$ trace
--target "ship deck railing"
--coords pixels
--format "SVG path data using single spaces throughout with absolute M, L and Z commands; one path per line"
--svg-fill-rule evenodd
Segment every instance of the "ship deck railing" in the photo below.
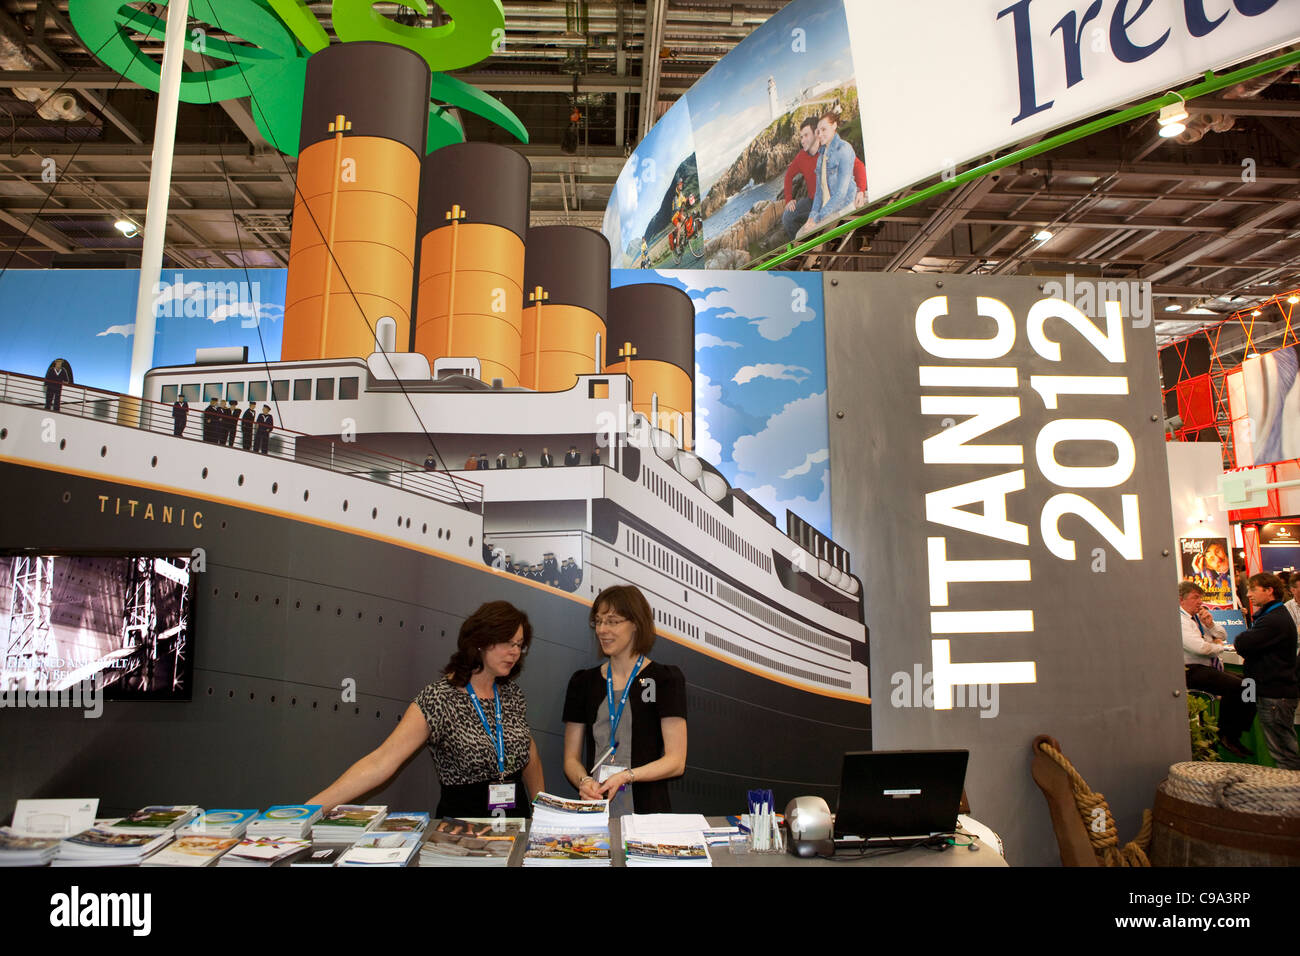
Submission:
M 362 447 L 350 441 L 295 432 L 276 425 L 268 435 L 268 456 L 371 481 L 465 509 L 476 514 L 482 514 L 483 490 L 481 483 Z M 213 431 L 205 435 L 205 406 L 190 405 L 184 426 L 177 435 L 172 405 L 82 385 L 62 384 L 57 413 L 94 420 L 121 427 L 145 430 L 181 441 L 197 441 L 217 445 Z M 0 370 L 0 403 L 54 411 L 45 378 Z M 230 451 L 254 455 L 252 448 L 245 450 L 241 423 L 237 421 Z M 255 448 L 257 425 L 250 428 L 250 440 Z

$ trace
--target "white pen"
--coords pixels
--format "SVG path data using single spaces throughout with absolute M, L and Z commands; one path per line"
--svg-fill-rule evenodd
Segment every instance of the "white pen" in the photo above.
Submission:
M 597 771 L 603 763 L 613 755 L 615 751 L 615 747 L 611 746 L 597 759 L 590 772 L 590 776 L 595 777 Z

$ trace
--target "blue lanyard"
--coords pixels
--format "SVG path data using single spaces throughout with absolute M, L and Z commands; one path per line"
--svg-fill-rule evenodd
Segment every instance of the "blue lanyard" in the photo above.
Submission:
M 471 685 L 466 686 L 467 693 L 483 727 L 490 739 L 494 739 L 499 775 L 504 779 L 505 771 L 504 740 L 501 702 L 497 686 L 494 682 L 493 689 L 494 693 L 496 726 L 494 735 L 492 730 L 489 726 L 485 715 Z
M 614 703 L 614 694 L 612 674 L 612 661 L 608 664 L 607 675 L 607 692 L 610 726 L 610 748 L 617 749 L 617 730 L 619 723 L 637 674 L 645 658 L 640 654 L 629 676 L 616 710 Z
M 1275 600 L 1271 602 L 1259 610 L 1256 615 L 1256 618 L 1260 618 L 1269 613 L 1275 608 L 1283 604 L 1283 602 Z

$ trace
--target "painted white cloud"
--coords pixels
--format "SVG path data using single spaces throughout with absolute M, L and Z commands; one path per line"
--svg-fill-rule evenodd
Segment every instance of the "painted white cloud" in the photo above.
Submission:
M 799 324 L 817 319 L 817 311 L 809 301 L 809 291 L 790 278 L 773 273 L 733 273 L 728 276 L 727 288 L 717 288 L 717 278 L 705 270 L 672 273 L 686 285 L 696 303 L 697 314 L 716 308 L 718 318 L 746 318 L 766 340 L 775 341 L 785 339 Z
M 801 475 L 809 473 L 813 465 L 829 460 L 829 449 L 823 448 L 809 453 L 802 464 L 791 469 L 780 476 L 784 481 Z
M 698 351 L 707 348 L 715 347 L 738 348 L 742 348 L 741 343 L 725 340 L 718 336 L 708 333 L 697 333 L 695 337 L 695 349 Z
M 214 324 L 222 322 L 233 316 L 245 319 L 260 321 L 264 319 L 276 319 L 276 311 L 283 311 L 282 307 L 274 305 L 248 302 L 229 302 L 217 305 L 207 316 L 208 320 Z M 257 322 L 249 322 L 247 327 L 252 327 Z
M 800 496 L 790 498 L 781 498 L 776 488 L 769 484 L 746 490 L 750 495 L 777 517 L 779 526 L 783 526 L 783 512 L 787 510 L 807 520 L 817 523 L 818 516 L 825 515 L 827 527 L 818 529 L 829 535 L 829 472 L 823 474 L 820 495 L 813 500 Z
M 204 296 L 204 283 L 197 281 L 185 282 L 162 283 L 162 288 L 153 296 L 155 311 L 165 311 L 169 302 L 183 302 L 188 299 Z M 181 309 L 171 309 L 170 314 L 180 314 Z
M 130 323 L 111 326 L 103 331 L 97 333 L 97 337 L 107 336 L 113 334 L 118 334 L 128 338 L 134 334 L 134 323 Z
M 776 380 L 790 380 L 800 384 L 809 377 L 810 370 L 804 367 L 770 363 L 759 363 L 761 364 L 743 366 L 734 375 L 732 381 L 738 384 L 745 384 L 757 378 L 768 378 Z
M 753 476 L 755 484 L 775 484 L 785 479 L 786 473 L 797 473 L 811 455 L 826 444 L 826 397 L 824 391 L 788 403 L 777 413 L 769 418 L 764 427 L 755 434 L 742 436 L 734 443 L 732 457 L 739 470 Z
M 702 372 L 697 363 L 695 373 L 696 409 L 694 420 L 694 451 L 698 455 L 716 466 L 721 459 L 722 445 L 710 434 L 708 417 L 710 407 L 716 407 L 721 398 L 721 386 L 713 384 L 707 375 Z

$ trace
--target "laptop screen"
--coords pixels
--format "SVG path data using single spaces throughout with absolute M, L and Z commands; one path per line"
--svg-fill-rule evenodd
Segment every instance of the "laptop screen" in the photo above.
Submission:
M 956 825 L 969 754 L 966 750 L 938 751 L 878 751 L 845 753 L 834 833 L 836 838 L 853 836 L 865 839 L 925 836 L 953 831 Z

